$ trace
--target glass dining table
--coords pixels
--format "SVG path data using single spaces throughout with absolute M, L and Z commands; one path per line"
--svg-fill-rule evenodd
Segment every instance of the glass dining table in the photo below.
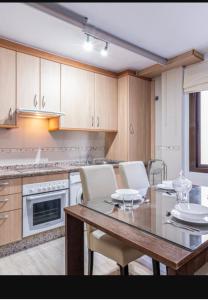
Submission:
M 124 209 L 123 202 L 118 200 L 114 201 L 111 197 L 103 198 L 99 198 L 76 205 L 65 208 L 66 232 L 66 274 L 71 275 L 79 275 L 84 274 L 84 222 L 117 238 L 145 254 L 166 265 L 167 271 L 167 275 L 188 275 L 192 274 L 208 261 L 208 224 L 190 224 L 181 220 L 175 219 L 171 216 L 171 211 L 177 203 L 176 193 L 170 191 L 160 190 L 153 186 L 145 190 L 141 191 L 143 195 L 143 200 L 134 204 L 132 209 Z M 199 204 L 208 207 L 208 187 L 200 186 L 194 186 L 189 193 L 188 199 L 189 203 Z
M 176 194 L 173 192 L 160 190 L 155 187 L 141 190 L 141 194 L 143 194 L 143 200 L 135 202 L 132 209 L 127 210 L 124 208 L 123 201 L 114 200 L 110 198 L 100 198 L 95 200 L 87 201 L 81 205 L 124 223 L 132 226 L 138 229 L 174 243 L 189 250 L 194 250 L 208 240 L 208 224 L 191 224 L 171 217 L 171 211 L 177 203 Z M 192 190 L 190 191 L 188 199 L 189 203 L 199 204 L 208 207 L 208 187 L 193 186 Z

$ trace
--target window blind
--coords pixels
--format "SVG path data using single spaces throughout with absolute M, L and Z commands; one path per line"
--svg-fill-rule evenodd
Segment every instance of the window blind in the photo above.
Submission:
M 184 83 L 183 88 L 184 86 L 184 92 L 189 93 L 195 92 L 199 92 L 204 90 L 208 90 L 208 61 L 202 61 L 204 62 L 197 63 L 192 65 L 185 68 L 184 73 Z

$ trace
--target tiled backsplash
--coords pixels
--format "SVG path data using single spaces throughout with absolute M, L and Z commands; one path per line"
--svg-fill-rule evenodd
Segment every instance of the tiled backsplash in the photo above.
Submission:
M 93 132 L 61 131 L 53 132 L 48 132 L 48 121 L 43 119 L 37 119 L 23 118 L 18 120 L 18 128 L 12 129 L 0 129 L 0 163 L 9 161 L 26 160 L 32 160 L 36 161 L 45 160 L 53 161 L 60 160 L 81 160 L 86 159 L 88 154 L 91 153 L 94 158 L 104 157 L 105 137 L 105 133 Z

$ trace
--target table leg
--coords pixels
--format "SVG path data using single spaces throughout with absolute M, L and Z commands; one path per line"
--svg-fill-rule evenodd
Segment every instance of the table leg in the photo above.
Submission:
M 65 271 L 66 275 L 84 275 L 84 223 L 78 219 L 68 214 L 65 214 Z
M 168 267 L 166 267 L 167 275 L 193 275 L 194 272 L 193 272 L 192 268 L 189 267 L 189 265 L 185 266 L 182 267 L 182 268 L 175 270 L 176 269 L 172 269 Z

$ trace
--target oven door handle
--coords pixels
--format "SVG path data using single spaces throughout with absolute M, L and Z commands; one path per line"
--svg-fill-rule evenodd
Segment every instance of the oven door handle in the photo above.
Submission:
M 40 194 L 36 196 L 32 196 L 26 197 L 26 200 L 30 200 L 30 201 L 39 199 L 46 198 L 49 194 L 49 193 L 47 193 L 40 195 Z M 66 193 L 66 191 L 60 191 L 62 192 L 51 193 L 50 192 L 50 196 L 58 196 Z

